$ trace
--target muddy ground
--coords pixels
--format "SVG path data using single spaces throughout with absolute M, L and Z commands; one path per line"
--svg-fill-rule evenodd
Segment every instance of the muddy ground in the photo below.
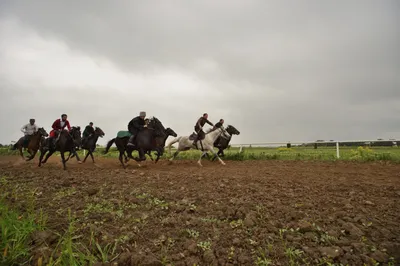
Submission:
M 176 161 L 170 165 L 164 160 L 155 165 L 148 160 L 141 169 L 131 162 L 127 170 L 123 170 L 116 158 L 98 158 L 96 166 L 90 161 L 79 165 L 74 159 L 67 163 L 68 170 L 63 172 L 59 157 L 53 157 L 41 169 L 36 166 L 37 158 L 32 162 L 23 162 L 16 156 L 2 156 L 0 160 L 0 176 L 4 176 L 1 193 L 8 193 L 8 200 L 21 209 L 26 208 L 28 191 L 35 190 L 36 208 L 43 208 L 47 214 L 49 231 L 63 232 L 68 226 L 68 207 L 76 217 L 76 235 L 84 236 L 76 240 L 88 245 L 92 245 L 91 234 L 102 247 L 118 239 L 117 251 L 108 257 L 120 265 L 307 265 L 328 265 L 328 262 L 347 265 L 400 265 L 400 164 L 373 162 L 369 163 L 339 162 L 275 161 L 226 161 L 227 165 L 222 167 L 218 162 L 204 162 L 204 167 L 200 168 L 195 161 Z M 35 258 L 47 255 L 38 247 L 32 251 Z M 48 245 L 54 246 L 55 239 L 47 239 Z

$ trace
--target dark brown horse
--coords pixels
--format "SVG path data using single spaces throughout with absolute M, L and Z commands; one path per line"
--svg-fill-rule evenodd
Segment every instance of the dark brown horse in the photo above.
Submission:
M 162 148 L 162 152 L 157 158 L 155 162 L 156 163 L 157 163 L 159 156 L 160 158 L 163 154 L 166 141 L 169 136 L 177 137 L 177 133 L 173 130 L 170 128 L 166 128 L 165 132 L 165 136 L 163 137 L 157 137 L 156 139 L 156 143 L 157 147 L 161 147 Z M 146 154 L 149 156 L 152 161 L 154 161 L 153 157 L 152 159 L 151 151 L 148 151 Z
M 95 162 L 94 159 L 93 153 L 96 148 L 96 145 L 99 137 L 101 137 L 105 136 L 105 134 L 100 127 L 95 127 L 95 129 L 94 134 L 89 136 L 86 140 L 82 140 L 82 143 L 81 148 L 88 151 L 83 161 L 84 164 L 85 162 L 89 155 L 90 155 L 93 163 Z M 69 158 L 72 158 L 77 155 L 75 153 Z
M 217 155 L 221 157 L 225 157 L 223 156 L 225 155 L 223 151 L 229 146 L 229 143 L 233 135 L 240 135 L 240 133 L 236 128 L 231 125 L 228 125 L 226 129 L 227 132 L 231 135 L 228 139 L 220 137 L 218 137 L 214 143 L 214 147 L 219 149 L 218 150 Z M 214 156 L 212 159 L 213 162 L 217 157 L 218 156 Z M 206 155 L 209 158 L 208 152 Z
M 129 150 L 127 145 L 130 136 L 129 132 L 125 131 L 119 131 L 116 138 L 110 140 L 107 144 L 104 154 L 106 154 L 114 143 L 119 151 L 119 159 L 123 167 L 126 168 L 122 158 L 125 157 L 125 163 L 127 163 L 129 159 L 125 152 L 130 153 L 134 150 L 138 150 L 141 157 L 145 154 L 148 154 L 152 160 L 151 151 L 156 151 L 157 155 L 156 162 L 158 162 L 160 156 L 162 156 L 164 150 L 165 142 L 169 135 L 177 135 L 173 130 L 169 128 L 165 129 L 157 118 L 153 117 L 153 118 L 149 120 L 148 129 L 139 132 L 136 138 L 136 143 L 134 148 Z M 142 161 L 143 159 L 134 159 L 137 161 Z M 140 154 L 140 148 L 142 148 L 142 154 Z
M 76 146 L 81 146 L 81 133 L 79 125 L 78 127 L 72 127 L 70 131 L 64 130 L 59 133 L 58 140 L 55 149 L 50 144 L 50 140 L 48 137 L 45 142 L 45 145 L 41 146 L 40 150 L 41 154 L 39 160 L 39 168 L 43 164 L 47 162 L 48 159 L 54 152 L 59 151 L 61 155 L 63 165 L 63 169 L 66 170 L 66 162 L 64 153 L 69 152 L 76 155 L 78 162 L 81 162 L 76 152 Z M 43 156 L 48 152 L 45 158 L 42 162 Z
M 43 137 L 47 137 L 49 135 L 48 134 L 42 126 L 41 128 L 39 128 L 37 132 L 30 136 L 28 141 L 25 141 L 25 137 L 21 137 L 13 146 L 12 150 L 14 150 L 18 149 L 20 153 L 20 156 L 27 161 L 28 161 L 32 160 L 35 156 L 40 147 L 41 141 Z M 31 155 L 27 158 L 25 158 L 22 151 L 24 149 Z

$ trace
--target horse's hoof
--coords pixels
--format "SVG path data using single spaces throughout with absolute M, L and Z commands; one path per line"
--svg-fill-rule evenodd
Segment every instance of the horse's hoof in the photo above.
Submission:
M 82 161 L 78 161 L 79 164 L 82 164 Z

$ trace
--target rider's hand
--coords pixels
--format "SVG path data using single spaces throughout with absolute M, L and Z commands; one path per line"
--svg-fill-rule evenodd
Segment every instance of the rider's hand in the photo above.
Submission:
M 147 125 L 142 126 L 145 127 L 147 127 Z

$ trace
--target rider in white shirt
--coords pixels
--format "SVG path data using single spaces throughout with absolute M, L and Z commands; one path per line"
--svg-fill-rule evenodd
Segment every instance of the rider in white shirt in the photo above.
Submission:
M 25 140 L 28 140 L 30 137 L 32 135 L 39 130 L 35 123 L 35 119 L 30 119 L 28 124 L 24 125 L 21 129 L 25 136 Z

